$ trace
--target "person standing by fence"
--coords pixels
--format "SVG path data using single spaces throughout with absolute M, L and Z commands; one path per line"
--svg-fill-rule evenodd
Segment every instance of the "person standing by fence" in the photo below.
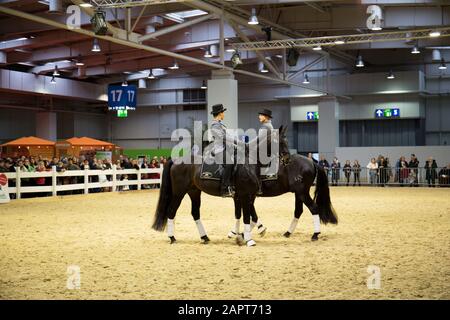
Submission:
M 410 182 L 411 186 L 415 186 L 418 187 L 418 172 L 419 162 L 415 155 L 416 154 L 411 154 L 411 159 L 408 166 L 410 169 Z
M 428 184 L 429 187 L 435 187 L 435 181 L 437 177 L 437 166 L 438 168 L 436 161 L 431 157 L 429 157 L 425 164 L 424 168 L 426 171 L 426 180 Z
M 352 167 L 350 161 L 351 160 L 346 160 L 346 162 L 343 167 L 343 171 L 346 179 L 346 186 L 349 186 L 350 179 L 351 175 Z
M 361 167 L 358 160 L 354 160 L 353 166 L 352 169 L 354 177 L 354 181 L 353 186 L 355 186 L 357 181 L 358 181 L 358 186 L 361 186 L 360 177 Z
M 378 163 L 377 163 L 375 158 L 372 158 L 370 162 L 368 163 L 367 167 L 369 170 L 370 185 L 375 185 L 377 181 L 378 171 Z
M 333 186 L 337 186 L 340 178 L 340 163 L 336 156 L 335 156 L 331 165 L 332 177 L 332 184 Z

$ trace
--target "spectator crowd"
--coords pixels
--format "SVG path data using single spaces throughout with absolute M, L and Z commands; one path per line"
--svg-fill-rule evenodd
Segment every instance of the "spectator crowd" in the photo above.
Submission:
M 112 169 L 112 162 L 107 159 L 98 159 L 94 157 L 88 159 L 83 156 L 78 157 L 63 157 L 59 158 L 55 157 L 51 160 L 40 157 L 27 157 L 23 156 L 17 159 L 7 158 L 0 158 L 0 173 L 5 172 L 15 172 L 19 170 L 22 172 L 37 172 L 52 171 L 52 166 L 56 167 L 56 172 L 61 172 L 73 170 L 105 170 Z M 161 168 L 167 161 L 166 157 L 153 157 L 150 161 L 147 157 L 139 159 L 135 159 L 120 155 L 120 159 L 115 162 L 116 170 L 129 169 Z M 51 177 L 40 177 L 38 178 L 21 178 L 21 186 L 51 186 Z M 74 184 L 80 184 L 84 183 L 84 176 L 79 176 L 57 177 L 57 185 Z M 89 176 L 89 182 L 94 183 L 112 181 L 112 175 L 103 174 Z M 137 180 L 137 174 L 118 174 L 116 180 L 123 181 Z M 141 179 L 160 179 L 160 174 L 158 173 L 141 174 Z M 117 191 L 136 190 L 138 185 L 130 185 L 119 186 Z M 106 187 L 102 188 L 94 188 L 88 190 L 91 193 L 111 191 L 111 187 Z M 83 193 L 83 190 L 74 190 L 72 191 L 59 191 L 58 195 Z M 24 193 L 22 197 L 46 196 L 46 193 Z M 142 189 L 159 188 L 157 184 L 142 185 Z M 9 187 L 15 187 L 15 179 L 9 179 Z
M 363 169 L 357 159 L 352 162 L 347 159 L 342 167 L 337 157 L 334 157 L 331 164 L 321 154 L 318 164 L 325 169 L 327 176 L 331 177 L 331 185 L 336 186 L 341 180 L 341 170 L 343 174 L 344 184 L 348 187 L 351 183 L 353 186 L 362 185 L 360 181 L 362 169 L 368 173 L 368 183 L 372 185 L 378 185 L 383 187 L 389 183 L 394 183 L 403 186 L 407 185 L 412 186 L 419 186 L 419 179 L 422 174 L 422 180 L 430 187 L 434 187 L 438 184 L 441 186 L 450 186 L 450 163 L 445 167 L 439 168 L 435 160 L 430 156 L 422 167 L 415 154 L 411 154 L 409 161 L 403 155 L 392 165 L 389 158 L 381 155 L 376 158 L 372 158 Z M 315 161 L 310 153 L 307 157 Z

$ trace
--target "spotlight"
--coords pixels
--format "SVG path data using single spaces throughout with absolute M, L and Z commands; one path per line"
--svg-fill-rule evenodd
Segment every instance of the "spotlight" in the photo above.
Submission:
M 333 42 L 337 45 L 340 45 L 345 44 L 345 41 L 342 39 L 337 39 Z
M 123 81 L 121 86 L 126 87 L 128 86 L 128 84 L 127 80 L 125 80 Z
M 269 72 L 266 68 L 263 62 L 261 60 L 258 64 L 258 68 L 261 73 L 267 73 Z
M 429 34 L 430 37 L 437 37 L 441 36 L 441 32 L 436 30 L 435 31 L 431 31 Z
M 322 50 L 322 47 L 320 45 L 313 47 L 314 52 L 315 51 L 319 51 Z
M 206 90 L 207 88 L 206 82 L 204 79 L 202 83 L 201 89 Z
M 75 65 L 78 66 L 84 66 L 84 62 L 80 61 L 81 60 L 76 60 Z
M 91 17 L 91 22 L 93 29 L 93 30 L 96 35 L 106 35 L 108 30 L 106 19 L 106 15 L 104 11 L 98 10 L 96 10 L 92 18 Z
M 178 65 L 177 61 L 174 61 L 174 64 L 172 66 L 168 67 L 168 68 L 172 70 L 176 70 L 179 69 L 179 65 Z
M 235 48 L 229 47 L 226 49 L 226 52 L 233 53 L 237 50 L 233 49 Z
M 254 8 L 252 8 L 251 13 L 251 15 L 248 21 L 248 24 L 251 25 L 258 25 L 259 23 L 258 19 L 256 15 L 256 9 Z
M 238 65 L 243 64 L 243 63 L 240 56 L 238 52 L 237 51 L 232 55 L 231 60 L 233 69 L 234 67 L 235 69 Z
M 101 50 L 98 39 L 96 38 L 94 38 L 93 42 L 93 46 L 91 50 L 93 52 L 100 52 Z
M 53 72 L 53 77 L 58 76 L 60 76 L 60 73 L 59 73 L 57 65 L 55 65 L 55 68 Z
M 359 55 L 357 59 L 356 67 L 364 67 L 364 62 L 361 55 Z
M 447 68 L 446 64 L 443 58 L 439 67 L 438 66 L 439 70 L 446 70 Z
M 309 84 L 310 83 L 308 75 L 305 73 L 304 76 L 303 84 Z
M 78 5 L 81 7 L 88 8 L 93 7 L 92 4 L 88 3 L 82 3 Z
M 389 75 L 388 73 L 387 79 L 392 80 L 390 79 L 395 79 L 395 75 L 394 75 L 392 70 L 390 70 Z

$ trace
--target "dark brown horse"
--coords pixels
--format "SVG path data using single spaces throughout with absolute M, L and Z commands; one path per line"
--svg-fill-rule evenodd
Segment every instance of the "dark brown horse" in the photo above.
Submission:
M 281 158 L 277 180 L 264 181 L 262 184 L 263 197 L 274 197 L 289 192 L 295 193 L 295 206 L 294 217 L 288 229 L 283 235 L 288 238 L 294 231 L 297 225 L 299 219 L 303 211 L 303 205 L 304 203 L 313 215 L 314 231 L 311 240 L 316 241 L 320 232 L 320 222 L 326 224 L 328 223 L 335 224 L 339 223 L 337 217 L 331 204 L 329 191 L 328 180 L 324 169 L 316 164 L 311 160 L 303 156 L 295 154 L 287 156 L 289 152 L 286 134 L 286 129 L 280 131 L 280 154 Z M 241 203 L 239 198 L 235 196 L 235 211 L 236 225 L 228 235 L 230 238 L 239 234 L 239 223 L 241 216 Z M 264 234 L 265 229 L 259 221 L 254 206 L 254 197 L 251 202 L 250 211 L 253 224 L 258 227 L 258 233 Z M 314 200 L 310 195 L 310 189 L 317 177 Z
M 200 218 L 201 191 L 214 196 L 221 196 L 220 187 L 220 181 L 201 179 L 201 164 L 187 164 L 183 163 L 179 164 L 170 161 L 164 166 L 159 199 L 152 228 L 158 231 L 163 231 L 166 225 L 170 243 L 174 243 L 176 240 L 174 234 L 174 218 L 184 196 L 188 194 L 192 202 L 192 206 L 191 213 L 197 226 L 202 241 L 205 243 L 210 242 Z M 253 140 L 246 148 L 245 164 L 237 164 L 235 172 L 235 182 L 236 196 L 239 197 L 244 217 L 244 239 L 249 247 L 256 244 L 251 235 L 250 216 L 253 209 L 253 200 L 258 189 L 258 183 L 256 171 L 258 165 L 254 164 L 249 164 L 249 148 L 259 146 L 259 141 Z M 270 147 L 271 140 L 268 136 L 267 141 Z

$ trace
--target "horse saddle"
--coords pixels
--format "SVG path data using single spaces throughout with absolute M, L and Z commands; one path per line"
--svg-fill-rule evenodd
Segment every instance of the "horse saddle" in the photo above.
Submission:
M 215 163 L 214 160 L 213 156 L 211 152 L 205 152 L 204 156 L 204 160 L 202 163 L 201 169 L 200 176 L 201 179 L 210 180 L 221 180 L 224 169 L 223 165 Z
M 262 165 L 260 168 L 260 179 L 262 182 L 266 181 L 270 181 L 277 180 L 278 178 L 278 169 L 277 172 L 272 172 L 268 169 L 272 168 L 270 167 L 273 160 L 266 165 Z
M 223 172 L 223 166 L 219 164 L 214 163 L 210 164 L 203 162 L 202 164 L 200 177 L 201 179 L 210 180 L 221 180 L 221 179 Z

